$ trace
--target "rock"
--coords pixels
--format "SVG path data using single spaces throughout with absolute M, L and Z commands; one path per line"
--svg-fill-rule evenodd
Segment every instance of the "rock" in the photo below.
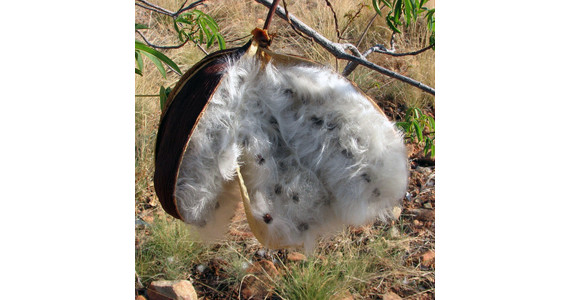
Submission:
M 198 298 L 195 290 L 190 282 L 191 281 L 183 280 L 170 281 L 164 280 L 159 280 L 151 283 L 147 291 L 147 293 L 149 300 L 165 300 L 169 299 L 184 300 L 197 300 Z
M 422 266 L 427 267 L 433 265 L 435 258 L 435 252 L 432 250 L 427 250 L 421 257 L 421 262 Z
M 422 221 L 433 221 L 435 218 L 435 213 L 433 209 L 410 209 L 409 212 L 414 215 L 415 215 L 415 219 Z
M 402 298 L 395 293 L 391 292 L 388 292 L 384 294 L 382 299 L 385 300 L 401 300 Z
M 293 261 L 304 261 L 306 260 L 306 256 L 305 255 L 298 252 L 290 252 L 292 253 L 288 253 L 287 258 L 288 260 Z
M 272 279 L 279 275 L 279 272 L 275 266 L 271 261 L 263 259 L 257 262 L 253 263 L 253 265 L 247 269 L 247 272 L 252 273 L 257 276 L 246 276 L 243 281 L 243 287 L 241 294 L 243 299 L 265 299 L 272 295 L 272 291 L 271 293 L 272 288 L 270 285 Z
M 279 273 L 273 262 L 272 262 L 268 260 L 264 259 L 257 262 L 256 262 L 250 267 L 247 270 L 248 273 L 252 273 L 258 275 L 268 275 L 271 277 L 275 277 L 280 274 Z
M 397 206 L 393 208 L 393 215 L 394 219 L 398 220 L 401 214 L 402 210 L 400 207 Z
M 400 236 L 400 232 L 399 232 L 398 228 L 395 227 L 397 226 L 392 226 L 389 231 L 389 235 L 393 238 L 396 238 Z

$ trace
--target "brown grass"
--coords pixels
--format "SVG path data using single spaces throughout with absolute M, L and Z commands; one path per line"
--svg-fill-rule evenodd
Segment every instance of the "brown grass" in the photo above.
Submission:
M 369 227 L 360 235 L 348 230 L 319 245 L 317 254 L 306 263 L 285 262 L 283 268 L 285 276 L 271 283 L 277 292 L 284 296 L 290 291 L 307 292 L 291 278 L 308 278 L 315 283 L 333 287 L 335 295 L 352 294 L 355 299 L 378 298 L 387 291 L 395 291 L 412 299 L 428 299 L 433 297 L 434 269 L 421 266 L 419 257 L 424 251 L 435 249 L 433 229 L 418 231 L 417 226 L 411 224 L 412 218 L 404 216 L 392 225 L 377 225 Z M 196 257 L 181 259 L 187 266 L 175 266 L 164 272 L 152 260 L 169 261 L 158 252 L 141 260 L 137 253 L 137 270 L 143 266 L 148 273 L 143 277 L 145 285 L 155 278 L 165 278 L 165 274 L 182 279 L 191 276 L 209 288 L 202 287 L 200 293 L 208 299 L 231 295 L 235 297 L 245 273 L 242 264 L 258 259 L 256 252 L 262 248 L 249 233 L 243 216 L 239 212 L 227 243 L 215 246 L 199 246 L 188 241 L 187 253 L 198 253 Z M 169 217 L 165 217 L 154 192 L 152 181 L 154 170 L 154 147 L 160 115 L 158 92 L 161 85 L 173 86 L 180 77 L 170 70 L 165 80 L 146 58 L 143 76 L 135 75 L 135 96 L 136 134 L 136 215 L 141 218 L 153 217 L 160 220 L 161 232 L 171 232 L 178 222 Z M 398 116 L 397 107 L 413 106 L 434 111 L 434 97 L 415 88 L 359 66 L 349 77 L 382 106 L 393 111 L 387 115 Z M 237 40 L 248 35 L 252 29 L 263 25 L 267 9 L 253 0 L 208 1 L 208 6 L 199 8 L 213 16 L 220 26 L 229 48 L 240 46 L 248 39 Z M 304 56 L 342 71 L 347 62 L 339 61 L 319 46 L 296 35 L 285 21 L 276 16 L 269 32 L 277 34 L 271 48 L 276 51 Z M 375 53 L 368 58 L 375 63 L 420 81 L 435 88 L 434 51 L 430 50 L 416 56 L 392 57 Z M 309 0 L 299 1 L 288 0 L 287 5 L 292 14 L 331 40 L 338 41 L 331 11 L 324 1 Z M 150 42 L 161 45 L 174 45 L 179 43 L 167 18 L 136 7 L 136 22 L 149 25 L 152 29 L 143 31 Z M 397 39 L 397 52 L 406 52 L 423 48 L 428 33 L 425 24 L 421 19 L 417 24 L 405 30 L 404 37 Z M 193 45 L 187 45 L 182 48 L 162 51 L 178 64 L 183 73 L 206 55 Z M 226 277 L 214 293 L 210 288 L 213 283 L 195 272 L 196 265 L 212 263 L 212 259 L 220 259 L 228 263 L 224 270 Z M 362 52 L 379 42 L 388 47 L 391 33 L 381 18 L 377 17 L 359 48 Z M 345 42 L 356 44 L 375 11 L 370 7 L 365 7 L 344 33 Z M 370 1 L 337 0 L 332 2 L 342 30 L 348 22 L 347 15 L 354 14 L 361 4 L 371 5 Z M 137 249 L 144 249 L 146 245 L 177 243 L 157 238 L 147 229 L 137 231 Z M 155 4 L 174 11 L 184 2 L 172 0 L 152 0 Z M 320 269 L 312 263 L 323 264 L 332 269 L 330 277 L 321 278 Z M 394 238 L 390 234 L 393 226 L 403 235 Z M 272 252 L 272 257 L 280 257 L 278 252 Z M 206 50 L 213 53 L 217 46 Z M 362 269 L 362 274 L 352 272 Z M 292 293 L 289 298 L 296 298 Z

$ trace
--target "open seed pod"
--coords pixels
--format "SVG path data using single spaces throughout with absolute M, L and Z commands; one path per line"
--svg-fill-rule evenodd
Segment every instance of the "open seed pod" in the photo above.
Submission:
M 226 230 L 238 202 L 243 201 L 249 225 L 257 239 L 268 248 L 301 247 L 311 250 L 318 236 L 334 233 L 346 225 L 361 225 L 377 218 L 386 219 L 405 194 L 408 176 L 407 157 L 402 137 L 378 106 L 352 83 L 329 68 L 303 58 L 275 53 L 268 49 L 269 39 L 265 31 L 256 29 L 252 40 L 242 47 L 216 52 L 206 57 L 185 74 L 171 93 L 159 127 L 156 149 L 155 189 L 165 211 L 187 223 L 195 225 L 205 238 L 220 238 Z

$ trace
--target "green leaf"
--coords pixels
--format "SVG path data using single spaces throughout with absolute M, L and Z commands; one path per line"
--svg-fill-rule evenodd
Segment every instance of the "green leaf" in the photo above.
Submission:
M 397 28 L 396 27 L 392 22 L 390 15 L 388 13 L 388 15 L 385 20 L 386 20 L 387 25 L 391 28 L 393 32 L 401 33 L 401 31 Z
M 393 23 L 399 24 L 399 19 L 401 15 L 402 9 L 402 0 L 397 0 L 394 6 L 394 16 L 392 20 L 395 22 Z
M 135 23 L 135 30 L 142 29 L 149 29 L 148 25 Z
M 135 50 L 135 57 L 140 74 L 142 77 L 142 73 L 144 65 L 142 58 L 142 56 L 140 52 L 140 50 Z
M 411 16 L 412 12 L 411 9 L 411 5 L 410 0 L 403 0 L 404 4 L 404 9 L 406 20 L 406 25 L 409 25 L 411 22 Z
M 162 53 L 154 49 L 149 47 L 142 43 L 138 41 L 135 41 L 135 49 L 137 49 L 143 51 L 143 53 L 147 53 L 152 55 L 159 59 L 166 64 L 173 68 L 176 72 L 181 73 L 182 73 L 176 63 L 175 64 L 172 60 Z
M 429 116 L 427 116 L 429 122 L 429 126 L 432 131 L 436 130 L 435 129 L 435 121 L 433 117 Z
M 413 121 L 412 124 L 414 127 L 416 134 L 416 135 L 418 138 L 418 142 L 420 142 L 424 140 L 423 138 L 422 129 L 421 129 L 419 124 L 415 121 Z
M 166 78 L 166 74 L 165 69 L 160 60 L 155 56 L 151 54 L 146 52 L 141 52 L 146 56 L 155 64 L 157 68 L 160 72 L 164 78 Z
M 140 69 L 139 69 L 135 67 L 135 73 L 141 76 L 143 76 L 143 75 Z
M 226 49 L 226 46 L 225 41 L 222 35 L 221 34 L 217 34 L 216 37 L 217 37 L 218 43 L 220 50 Z
M 381 11 L 379 7 L 378 2 L 380 0 L 373 0 L 373 6 L 375 10 L 378 15 L 382 16 Z

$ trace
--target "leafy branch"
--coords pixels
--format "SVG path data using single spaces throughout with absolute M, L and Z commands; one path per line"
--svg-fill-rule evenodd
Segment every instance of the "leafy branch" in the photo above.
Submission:
M 428 153 L 432 158 L 435 154 L 435 121 L 433 117 L 423 114 L 421 110 L 412 106 L 406 111 L 406 115 L 403 121 L 395 124 L 403 130 L 405 138 L 412 141 L 417 141 L 418 145 L 423 145 L 424 156 L 428 156 Z
M 276 14 L 283 19 L 289 22 L 292 26 L 305 35 L 321 46 L 337 58 L 347 60 L 364 66 L 385 75 L 396 79 L 416 87 L 435 96 L 435 89 L 432 88 L 418 81 L 377 65 L 367 60 L 366 57 L 361 54 L 357 47 L 349 43 L 336 43 L 329 40 L 319 33 L 299 20 L 294 16 L 287 12 L 279 5 L 276 10 Z M 271 7 L 273 1 L 267 0 L 254 0 L 257 2 L 267 7 Z M 351 54 L 347 53 L 348 50 Z

